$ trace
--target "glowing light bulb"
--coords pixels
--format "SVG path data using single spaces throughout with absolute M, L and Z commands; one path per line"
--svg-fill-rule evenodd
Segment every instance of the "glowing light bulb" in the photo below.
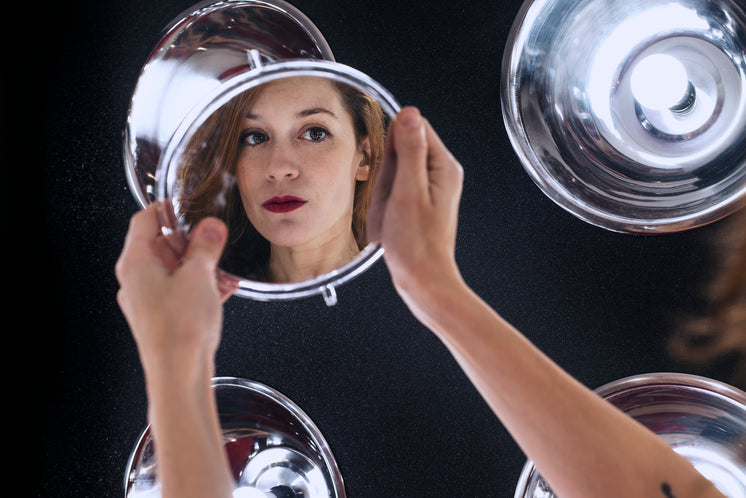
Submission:
M 633 70 L 631 78 L 631 89 L 636 100 L 644 107 L 655 110 L 663 110 L 673 108 L 678 105 L 688 97 L 690 84 L 686 70 L 683 64 L 673 57 L 665 54 L 654 54 L 645 58 L 638 63 Z

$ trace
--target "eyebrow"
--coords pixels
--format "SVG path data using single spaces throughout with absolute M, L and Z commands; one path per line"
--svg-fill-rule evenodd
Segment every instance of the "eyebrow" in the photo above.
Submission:
M 304 117 L 316 114 L 323 113 L 328 114 L 335 118 L 337 118 L 336 114 L 329 110 L 322 108 L 314 108 L 301 111 L 297 114 L 297 117 Z
M 296 117 L 300 118 L 322 113 L 327 114 L 336 119 L 337 119 L 337 115 L 333 112 L 327 109 L 319 107 L 299 111 L 296 115 Z M 260 119 L 260 116 L 249 112 L 244 116 L 247 118 L 256 120 Z

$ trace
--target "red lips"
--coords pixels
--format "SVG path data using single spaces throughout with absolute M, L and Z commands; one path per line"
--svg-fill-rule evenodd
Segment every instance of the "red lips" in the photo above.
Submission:
M 297 197 L 289 195 L 284 196 L 276 196 L 269 199 L 262 204 L 263 208 L 273 213 L 285 213 L 293 211 L 303 206 L 307 201 Z

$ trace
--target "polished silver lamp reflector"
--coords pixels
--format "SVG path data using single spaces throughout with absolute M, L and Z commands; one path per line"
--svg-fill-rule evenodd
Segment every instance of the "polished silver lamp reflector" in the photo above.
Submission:
M 220 377 L 213 380 L 224 445 L 236 484 L 233 498 L 278 498 L 293 497 L 316 498 L 342 498 L 346 496 L 342 478 L 330 449 L 322 434 L 307 415 L 292 401 L 272 388 L 254 381 L 229 377 Z M 130 456 L 125 475 L 124 488 L 126 498 L 159 498 L 161 489 L 158 477 L 157 452 L 148 426 L 144 431 Z
M 624 378 L 607 384 L 594 391 L 600 396 L 665 440 L 675 451 L 686 458 L 728 498 L 746 498 L 746 455 L 743 448 L 746 443 L 746 393 L 729 385 L 710 379 L 693 375 L 673 373 L 653 373 Z M 514 498 L 553 498 L 557 496 L 543 479 L 530 459 L 525 465 L 519 479 Z
M 695 228 L 726 216 L 746 205 L 746 14 L 743 5 L 735 1 L 680 0 L 676 1 L 650 0 L 541 0 L 525 2 L 516 19 L 503 58 L 502 103 L 504 122 L 513 145 L 528 173 L 545 194 L 571 213 L 592 224 L 615 231 L 645 234 L 666 233 Z

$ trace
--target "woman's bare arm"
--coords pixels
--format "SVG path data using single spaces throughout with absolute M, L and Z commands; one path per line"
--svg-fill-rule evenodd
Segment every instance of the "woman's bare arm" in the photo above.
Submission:
M 117 298 L 135 339 L 145 375 L 151 430 L 158 458 L 158 473 L 164 498 L 231 497 L 234 484 L 223 447 L 214 393 L 210 384 L 214 371 L 214 355 L 220 340 L 222 324 L 222 290 L 216 277 L 216 267 L 227 236 L 226 226 L 217 219 L 205 219 L 193 229 L 184 256 L 175 254 L 164 238 L 159 236 L 159 225 L 156 213 L 158 205 L 154 204 L 133 216 L 122 253 L 115 268 L 120 287 Z
M 492 409 L 559 496 L 580 497 L 611 497 L 690 498 L 723 497 L 713 485 L 694 469 L 688 461 L 673 451 L 663 440 L 583 386 L 561 369 L 475 295 L 462 281 L 455 280 L 442 283 L 427 290 L 417 290 L 419 311 L 430 327 L 444 342 Z
M 446 149 L 432 128 L 415 109 L 404 109 L 391 126 L 384 167 L 372 199 L 369 223 L 369 239 L 381 241 L 385 250 L 384 256 L 396 288 L 415 316 L 443 341 L 494 412 L 558 495 L 570 497 L 701 498 L 723 496 L 693 466 L 654 434 L 583 386 L 560 368 L 478 297 L 462 279 L 454 258 L 458 207 L 461 190 L 462 168 Z

